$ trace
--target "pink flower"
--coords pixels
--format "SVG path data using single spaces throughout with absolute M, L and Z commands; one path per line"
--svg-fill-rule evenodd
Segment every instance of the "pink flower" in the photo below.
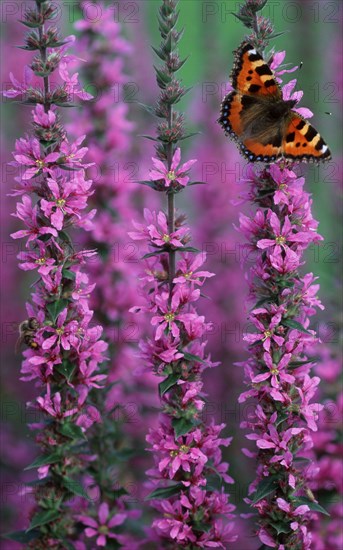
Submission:
M 33 119 L 36 124 L 41 127 L 47 129 L 54 125 L 56 122 L 56 115 L 54 111 L 54 106 L 46 112 L 42 104 L 37 104 L 32 112 Z
M 38 218 L 38 206 L 36 205 L 32 208 L 32 202 L 30 197 L 24 194 L 22 198 L 22 203 L 17 203 L 17 210 L 15 216 L 22 220 L 29 229 L 20 230 L 11 234 L 12 239 L 27 238 L 27 242 L 26 246 L 28 246 L 30 242 L 35 241 L 40 235 L 51 235 L 57 238 L 58 234 L 55 228 L 44 226 Z
M 280 220 L 273 211 L 270 215 L 270 226 L 274 233 L 274 239 L 261 239 L 257 241 L 257 247 L 263 249 L 273 247 L 273 254 L 280 254 L 282 248 L 286 248 L 288 243 L 298 243 L 307 244 L 312 241 L 312 237 L 309 233 L 300 231 L 294 232 L 294 228 L 291 223 L 288 216 L 285 217 L 284 223 L 282 229 L 281 228 Z
M 47 178 L 47 185 L 51 193 L 50 200 L 42 199 L 41 202 L 41 207 L 46 217 L 50 219 L 52 225 L 59 231 L 63 228 L 65 216 L 76 216 L 79 220 L 81 217 L 80 211 L 81 211 L 87 207 L 87 199 L 90 193 L 83 193 L 83 189 L 78 186 L 79 181 L 71 181 L 61 180 L 60 184 L 55 180 L 51 178 Z
M 71 101 L 75 100 L 75 96 L 84 101 L 92 99 L 94 97 L 90 94 L 81 89 L 79 84 L 78 77 L 78 73 L 74 73 L 71 77 L 69 74 L 67 68 L 67 64 L 65 61 L 61 61 L 59 65 L 59 73 L 61 77 L 64 82 L 64 86 L 67 93 Z
M 263 357 L 267 367 L 270 369 L 269 372 L 257 375 L 252 380 L 253 383 L 259 383 L 265 381 L 270 378 L 271 386 L 275 388 L 279 388 L 281 382 L 285 382 L 291 384 L 295 382 L 295 377 L 286 373 L 285 368 L 289 363 L 291 359 L 292 355 L 290 354 L 285 354 L 280 360 L 277 364 L 274 364 L 270 353 L 264 353 Z
M 27 271 L 37 269 L 38 273 L 44 275 L 48 275 L 55 267 L 55 259 L 48 256 L 48 252 L 45 246 L 42 242 L 38 240 L 37 243 L 38 247 L 38 251 L 23 252 L 18 253 L 18 258 L 22 263 L 18 265 L 22 270 Z
M 197 162 L 197 160 L 191 160 L 179 166 L 181 158 L 181 152 L 180 148 L 177 148 L 174 154 L 170 170 L 169 171 L 165 164 L 156 158 L 152 158 L 155 170 L 150 170 L 150 179 L 154 181 L 163 180 L 166 188 L 170 187 L 170 185 L 176 182 L 183 186 L 186 186 L 190 178 L 187 175 L 187 173 L 193 164 Z
M 296 86 L 297 80 L 295 79 L 289 82 L 283 86 L 282 90 L 283 96 L 284 101 L 292 100 L 298 103 L 303 96 L 303 91 L 299 91 L 293 92 L 294 87 Z M 309 109 L 305 107 L 295 108 L 293 106 L 292 110 L 296 112 L 300 115 L 308 119 L 313 116 L 313 112 Z
M 198 268 L 205 262 L 206 258 L 206 254 L 204 252 L 203 254 L 199 254 L 194 258 L 188 255 L 184 255 L 182 259 L 178 262 L 177 267 L 177 277 L 174 278 L 173 282 L 180 284 L 192 283 L 197 284 L 201 287 L 206 278 L 214 277 L 214 274 L 207 271 L 197 271 Z
M 88 527 L 85 530 L 86 536 L 90 538 L 97 537 L 96 542 L 97 546 L 105 547 L 107 543 L 107 538 L 112 539 L 117 539 L 117 535 L 110 530 L 120 525 L 127 519 L 127 513 L 120 513 L 110 516 L 109 505 L 105 502 L 100 504 L 98 511 L 98 520 L 85 515 L 79 515 L 75 517 Z
M 74 143 L 70 144 L 67 140 L 62 141 L 60 147 L 60 151 L 63 156 L 62 157 L 63 164 L 77 168 L 78 167 L 86 168 L 92 166 L 93 163 L 86 164 L 82 164 L 82 160 L 89 149 L 85 147 L 78 148 L 82 144 L 86 137 L 85 135 L 81 135 Z
M 279 508 L 286 513 L 288 518 L 294 518 L 297 516 L 301 516 L 311 511 L 308 505 L 301 505 L 297 507 L 293 510 L 291 504 L 283 499 L 284 498 L 277 498 L 276 501 L 278 505 Z M 292 521 L 290 525 L 291 529 L 295 531 L 296 530 L 298 529 L 299 525 L 297 521 Z
M 271 463 L 278 462 L 287 468 L 292 464 L 293 456 L 289 449 L 289 442 L 293 436 L 300 434 L 303 430 L 303 428 L 291 428 L 280 434 L 274 425 L 270 424 L 268 426 L 268 434 L 267 432 L 263 434 L 262 438 L 260 438 L 255 434 L 250 434 L 247 438 L 256 440 L 257 447 L 263 450 L 274 449 L 275 454 L 270 460 Z
M 151 240 L 151 243 L 156 246 L 171 246 L 179 248 L 184 246 L 182 240 L 188 232 L 188 228 L 181 228 L 169 234 L 167 218 L 163 212 L 159 212 L 157 216 L 157 225 L 148 225 L 147 230 Z
M 53 169 L 60 156 L 60 152 L 53 152 L 46 155 L 41 152 L 41 148 L 39 142 L 36 138 L 29 138 L 27 139 L 22 138 L 16 140 L 15 151 L 13 155 L 16 161 L 10 164 L 17 166 L 22 166 L 26 167 L 24 173 L 20 176 L 24 180 L 28 180 L 41 173 L 46 173 L 53 174 Z
M 184 324 L 188 321 L 196 317 L 196 315 L 192 314 L 180 313 L 178 310 L 180 302 L 179 294 L 175 293 L 172 298 L 171 304 L 169 306 L 169 297 L 167 293 L 163 293 L 162 295 L 156 295 L 155 299 L 158 307 L 158 314 L 151 318 L 151 324 L 154 326 L 158 325 L 155 334 L 155 340 L 159 340 L 162 336 L 165 329 L 169 330 L 174 338 L 179 338 L 180 332 L 177 322 L 180 322 Z
M 189 517 L 189 512 L 182 509 L 181 502 L 177 501 L 173 503 L 165 500 L 160 504 L 163 512 L 163 519 L 156 519 L 153 524 L 162 535 L 169 537 L 177 543 L 182 543 L 182 544 L 195 542 L 196 538 L 192 530 L 191 526 L 186 523 Z
M 280 347 L 284 341 L 283 337 L 274 333 L 279 324 L 281 320 L 282 314 L 278 312 L 271 316 L 270 322 L 260 320 L 257 316 L 262 314 L 262 317 L 265 313 L 269 313 L 266 309 L 262 308 L 254 309 L 251 316 L 252 321 L 255 325 L 261 332 L 257 333 L 249 333 L 244 336 L 244 340 L 251 344 L 256 343 L 254 342 L 262 341 L 264 349 L 268 352 L 270 349 L 272 341 L 275 341 Z
M 66 307 L 58 316 L 56 322 L 56 328 L 48 326 L 43 328 L 47 332 L 53 333 L 53 335 L 43 341 L 42 348 L 45 350 L 47 350 L 54 346 L 58 348 L 61 346 L 64 350 L 70 350 L 71 346 L 76 347 L 78 343 L 78 339 L 76 335 L 77 327 L 77 321 L 71 321 L 66 323 L 66 319 L 68 314 L 68 310 Z
M 24 66 L 23 84 L 16 80 L 12 72 L 8 73 L 13 86 L 14 87 L 2 92 L 4 96 L 9 98 L 13 98 L 26 93 L 30 86 L 32 82 L 34 74 L 32 70 L 29 66 Z
M 74 415 L 79 411 L 76 407 L 71 409 L 67 409 L 63 411 L 62 406 L 62 401 L 60 392 L 55 393 L 51 399 L 49 386 L 47 393 L 44 397 L 38 397 L 37 402 L 42 410 L 43 410 L 53 417 L 55 417 L 60 419 L 68 417 Z

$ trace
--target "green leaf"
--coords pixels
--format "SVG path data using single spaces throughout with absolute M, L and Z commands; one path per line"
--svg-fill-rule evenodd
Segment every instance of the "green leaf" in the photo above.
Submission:
M 193 182 L 189 182 L 187 185 L 188 188 L 188 186 L 199 185 L 207 185 L 207 182 L 197 181 Z
M 270 522 L 270 525 L 276 530 L 277 534 L 277 535 L 285 533 L 286 534 L 290 532 L 290 529 L 289 524 L 286 523 L 281 521 L 277 521 L 279 522 Z
M 178 484 L 167 487 L 160 488 L 156 489 L 148 495 L 145 499 L 145 500 L 156 499 L 161 499 L 168 498 L 177 494 L 182 490 L 184 489 L 184 488 L 183 484 L 179 483 Z
M 66 423 L 62 425 L 61 426 L 59 430 L 61 434 L 73 440 L 78 439 L 86 439 L 85 436 L 80 427 L 74 424 L 70 423 Z
M 276 489 L 277 485 L 278 476 L 274 475 L 272 475 L 267 478 L 263 479 L 258 485 L 256 490 L 254 494 L 252 502 L 255 504 L 256 503 L 270 494 Z
M 199 362 L 205 364 L 207 363 L 202 359 L 202 358 L 198 356 L 188 352 L 182 351 L 183 354 L 185 359 L 187 360 Z
M 280 412 L 279 414 L 278 412 L 277 420 L 275 424 L 276 428 L 278 426 L 288 418 L 288 415 L 286 413 L 282 412 Z
M 154 190 L 162 191 L 164 189 L 159 189 L 158 186 L 158 181 L 142 180 L 138 181 L 136 183 L 147 186 L 153 189 Z
M 179 138 L 179 141 L 181 141 L 200 134 L 200 132 L 194 132 L 190 133 L 184 136 Z M 203 183 L 205 182 L 200 182 Z M 190 185 L 189 183 L 188 185 Z
M 45 510 L 45 511 L 37 513 L 32 519 L 29 527 L 26 532 L 28 532 L 36 528 L 41 526 L 52 522 L 56 520 L 60 517 L 61 512 L 58 510 Z
M 156 111 L 154 107 L 152 106 L 150 106 L 140 102 L 137 102 L 137 104 L 144 108 L 149 114 L 156 117 Z
M 293 361 L 288 364 L 288 368 L 298 368 L 298 367 L 312 363 L 316 363 L 317 362 L 319 358 L 313 358 L 305 360 L 301 361 Z
M 63 477 L 63 486 L 67 489 L 72 493 L 76 495 L 84 498 L 88 500 L 90 500 L 90 498 L 82 485 L 79 481 L 67 477 Z
M 42 455 L 38 457 L 29 465 L 24 469 L 24 471 L 32 469 L 37 468 L 44 465 L 56 463 L 60 461 L 61 460 L 61 456 L 57 453 L 56 452 L 48 455 Z
M 55 364 L 54 369 L 67 379 L 69 382 L 71 378 L 77 366 L 78 365 L 72 363 L 67 360 L 63 360 L 62 364 L 56 365 Z
M 157 142 L 160 140 L 156 138 L 148 135 L 138 135 L 138 137 L 142 137 L 153 141 Z
M 174 374 L 171 374 L 164 380 L 159 384 L 159 393 L 161 397 L 171 388 L 175 385 L 180 378 L 180 376 L 182 375 L 173 373 Z
M 172 76 L 159 69 L 155 66 L 154 65 L 154 69 L 158 78 L 161 82 L 162 84 L 166 85 L 170 83 L 172 79 Z
M 164 249 L 160 250 L 156 250 L 156 252 L 149 253 L 144 255 L 142 258 L 142 259 L 146 259 L 152 257 L 166 252 L 166 250 Z
M 68 269 L 63 269 L 62 272 L 63 279 L 64 278 L 71 280 L 75 280 L 76 275 L 75 272 L 71 271 Z
M 232 15 L 233 15 L 242 22 L 243 22 L 244 25 L 248 26 L 248 28 L 250 28 L 252 27 L 251 22 L 251 18 L 246 16 L 241 16 L 236 14 L 232 12 L 231 11 Z
M 188 432 L 194 428 L 194 424 L 192 421 L 185 418 L 174 418 L 172 421 L 172 425 L 174 429 L 175 435 L 176 439 L 177 438 L 188 433 Z
M 24 544 L 29 542 L 39 537 L 40 533 L 37 529 L 36 531 L 33 530 L 29 532 L 23 531 L 17 531 L 3 534 L 2 537 L 3 538 L 15 541 Z
M 292 328 L 297 330 L 306 334 L 311 334 L 308 330 L 303 327 L 300 323 L 292 319 L 283 319 L 282 322 L 282 324 L 290 328 Z
M 182 252 L 192 252 L 197 253 L 201 252 L 200 250 L 194 247 L 188 246 L 190 247 L 179 247 L 174 249 L 174 250 Z
M 296 497 L 296 498 L 292 500 L 294 506 L 307 505 L 312 511 L 321 513 L 329 517 L 330 517 L 330 515 L 322 506 L 306 497 Z
M 211 523 L 197 522 L 192 526 L 192 529 L 202 532 L 206 532 L 206 533 L 210 531 L 212 527 Z
M 46 309 L 47 309 L 53 322 L 54 323 L 55 323 L 58 316 L 67 306 L 68 304 L 68 300 L 64 299 L 60 299 L 50 303 L 46 305 Z
M 156 48 L 152 46 L 151 46 L 153 50 L 159 58 L 163 61 L 167 60 L 166 59 L 166 56 L 163 51 L 159 50 Z
M 288 28 L 287 30 L 278 32 L 276 33 L 274 33 L 268 36 L 268 40 L 270 40 L 280 36 L 284 34 L 289 32 Z

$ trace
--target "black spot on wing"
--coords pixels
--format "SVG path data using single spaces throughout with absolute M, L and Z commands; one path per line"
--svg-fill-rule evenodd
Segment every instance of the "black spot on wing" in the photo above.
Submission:
M 286 142 L 289 143 L 293 142 L 295 137 L 295 132 L 294 132 L 287 134 L 286 138 Z
M 273 76 L 273 73 L 267 64 L 263 64 L 265 65 L 261 65 L 255 68 L 255 72 L 256 71 L 258 75 L 262 76 L 263 75 L 269 75 Z
M 303 129 L 303 128 L 306 124 L 307 123 L 303 120 L 301 120 L 296 127 L 299 130 Z
M 249 60 L 251 61 L 255 61 L 263 59 L 260 55 L 261 54 L 255 53 L 250 53 L 249 56 Z
M 317 134 L 317 131 L 311 126 L 310 125 L 304 137 L 310 142 L 311 141 L 312 141 Z
M 261 88 L 261 86 L 256 84 L 251 84 L 249 87 L 248 91 L 253 93 L 258 92 Z
M 325 144 L 324 140 L 321 138 L 320 138 L 316 146 L 315 147 L 316 150 L 320 151 Z
M 266 88 L 277 85 L 275 83 L 275 82 L 274 78 L 267 80 L 264 82 L 264 85 Z
M 251 44 L 247 43 L 245 43 L 241 46 L 240 51 L 241 55 L 242 54 L 252 49 L 252 48 Z

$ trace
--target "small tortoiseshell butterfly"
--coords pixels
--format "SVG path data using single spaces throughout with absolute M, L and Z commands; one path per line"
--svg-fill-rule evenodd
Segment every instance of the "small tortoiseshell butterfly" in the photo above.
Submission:
M 266 162 L 274 161 L 279 158 L 284 158 L 308 162 L 317 162 L 330 159 L 331 155 L 328 147 L 313 126 L 297 112 L 292 110 L 298 101 L 283 99 L 282 92 L 273 72 L 263 58 L 250 43 L 244 41 L 235 52 L 235 60 L 233 69 L 230 77 L 234 91 L 230 92 L 224 99 L 221 108 L 221 115 L 218 121 L 227 135 L 236 141 L 241 153 L 251 162 L 259 161 Z

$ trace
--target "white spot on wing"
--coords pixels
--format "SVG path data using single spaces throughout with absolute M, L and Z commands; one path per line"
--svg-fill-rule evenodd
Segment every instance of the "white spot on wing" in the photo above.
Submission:
M 323 153 L 325 153 L 327 151 L 328 147 L 327 145 L 323 145 L 321 151 Z

